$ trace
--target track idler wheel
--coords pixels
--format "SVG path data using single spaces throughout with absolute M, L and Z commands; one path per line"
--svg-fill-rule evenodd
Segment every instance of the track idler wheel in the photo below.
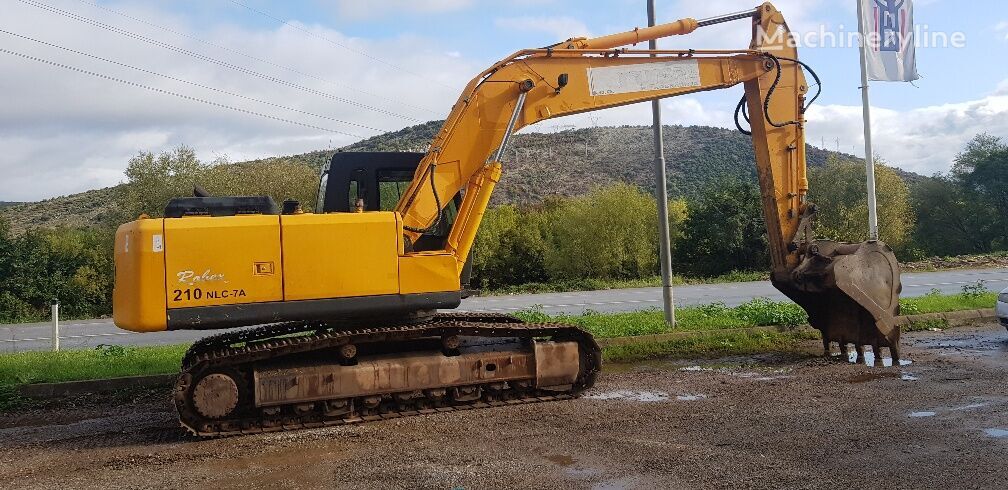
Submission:
M 902 289 L 899 264 L 891 249 L 884 242 L 874 241 L 851 244 L 817 240 L 808 246 L 799 266 L 789 273 L 777 273 L 773 279 L 774 286 L 792 299 L 808 313 L 810 324 L 821 332 L 826 355 L 830 354 L 831 342 L 839 344 L 841 354 L 847 354 L 849 344 L 854 344 L 860 361 L 864 361 L 864 346 L 871 346 L 877 363 L 882 360 L 881 347 L 888 347 L 894 364 L 898 364 L 900 328 L 894 321 L 899 314 L 899 295 Z

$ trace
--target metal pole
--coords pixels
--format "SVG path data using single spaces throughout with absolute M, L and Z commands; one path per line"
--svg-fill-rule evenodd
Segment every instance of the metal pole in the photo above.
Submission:
M 865 30 L 863 11 L 863 2 L 858 0 L 858 14 L 859 32 L 861 36 L 860 62 L 861 74 L 861 84 L 863 111 L 863 119 L 865 147 L 865 161 L 867 181 L 869 240 L 879 240 L 878 230 L 874 159 L 871 133 L 869 83 L 867 69 L 867 41 Z
M 59 302 L 54 302 L 51 307 L 51 320 L 52 324 L 51 341 L 51 351 L 59 351 L 60 344 L 59 335 Z
M 652 104 L 655 160 L 656 196 L 658 215 L 660 251 L 659 257 L 661 270 L 664 313 L 666 323 L 671 326 L 675 325 L 674 299 L 671 278 L 670 232 L 668 218 L 668 202 L 666 178 L 666 164 L 664 155 L 663 134 L 660 100 L 653 100 Z M 649 27 L 656 25 L 655 16 L 655 0 L 648 0 L 647 5 Z M 648 47 L 652 50 L 656 49 L 656 40 L 651 40 Z

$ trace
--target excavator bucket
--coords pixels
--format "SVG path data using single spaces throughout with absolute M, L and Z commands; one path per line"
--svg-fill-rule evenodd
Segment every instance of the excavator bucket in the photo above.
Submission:
M 855 344 L 859 362 L 864 362 L 864 346 L 871 345 L 876 364 L 883 363 L 880 347 L 888 347 L 894 364 L 898 364 L 900 328 L 894 321 L 899 314 L 899 295 L 902 290 L 899 265 L 891 249 L 884 242 L 872 241 L 852 244 L 829 241 L 814 241 L 806 247 L 800 264 L 786 277 L 774 277 L 774 286 L 804 308 L 813 327 L 821 331 L 826 355 L 830 355 L 830 346 L 833 341 L 840 345 L 841 354 L 848 355 L 848 344 Z

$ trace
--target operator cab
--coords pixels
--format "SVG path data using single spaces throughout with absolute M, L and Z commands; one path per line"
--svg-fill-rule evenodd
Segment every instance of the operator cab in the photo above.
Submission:
M 359 199 L 363 205 L 363 211 L 393 211 L 402 195 L 409 187 L 424 153 L 412 152 L 336 152 L 328 165 L 322 168 L 315 213 L 343 213 L 356 212 Z M 445 207 L 443 217 L 436 227 L 420 237 L 413 246 L 413 251 L 443 250 L 461 202 L 460 192 Z M 461 276 L 463 288 L 468 288 L 472 259 L 471 253 Z

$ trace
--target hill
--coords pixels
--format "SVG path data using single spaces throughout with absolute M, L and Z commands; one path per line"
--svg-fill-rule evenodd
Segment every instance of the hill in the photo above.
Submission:
M 515 135 L 504 159 L 505 171 L 493 199 L 494 203 L 536 204 L 548 197 L 558 195 L 580 195 L 598 186 L 623 181 L 650 189 L 654 189 L 652 135 L 650 126 L 621 126 L 577 129 L 553 133 L 532 132 Z M 693 199 L 709 186 L 731 179 L 757 180 L 750 138 L 733 130 L 710 127 L 668 125 L 664 132 L 670 196 Z M 10 220 L 15 232 L 31 227 L 113 225 L 111 209 L 117 186 L 37 202 L 0 206 L 0 215 Z M 424 151 L 441 125 L 441 120 L 426 123 L 366 139 L 334 151 Z M 275 160 L 301 162 L 320 169 L 330 160 L 333 150 L 320 150 L 296 155 L 274 157 L 240 163 L 251 164 Z M 814 167 L 823 166 L 831 154 L 842 160 L 857 161 L 854 156 L 808 146 L 808 164 Z M 923 179 L 920 175 L 899 171 L 905 180 L 912 181 Z

